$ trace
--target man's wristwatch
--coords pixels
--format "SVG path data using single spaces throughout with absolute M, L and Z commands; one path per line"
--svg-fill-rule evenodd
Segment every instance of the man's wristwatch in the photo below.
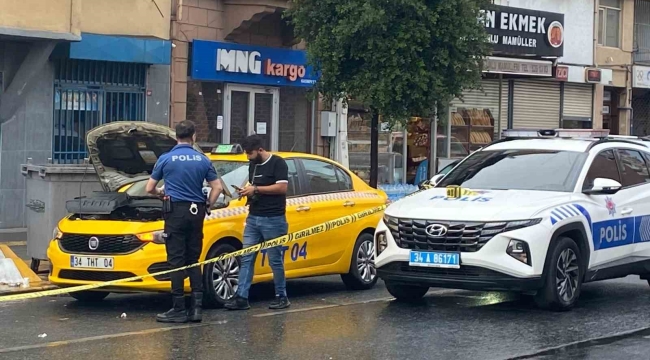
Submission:
M 253 185 L 254 190 L 254 194 L 256 195 L 259 194 L 258 190 L 257 185 Z

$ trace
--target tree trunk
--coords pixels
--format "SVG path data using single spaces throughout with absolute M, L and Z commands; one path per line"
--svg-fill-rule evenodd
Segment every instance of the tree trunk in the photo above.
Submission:
M 376 108 L 372 108 L 371 131 L 371 138 L 370 161 L 370 186 L 377 189 L 378 183 L 378 158 L 379 126 L 379 114 Z

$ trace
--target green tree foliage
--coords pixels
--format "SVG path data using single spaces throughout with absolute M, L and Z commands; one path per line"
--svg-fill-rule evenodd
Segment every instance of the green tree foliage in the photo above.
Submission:
M 343 93 L 353 98 L 361 99 L 388 119 L 404 119 L 414 115 L 428 116 L 435 112 L 435 101 L 444 101 L 460 96 L 463 89 L 479 87 L 482 66 L 480 59 L 491 53 L 480 10 L 490 7 L 491 0 L 292 0 L 292 6 L 285 15 L 294 26 L 296 35 L 306 41 L 309 61 L 322 75 L 315 88 L 328 99 L 338 99 Z

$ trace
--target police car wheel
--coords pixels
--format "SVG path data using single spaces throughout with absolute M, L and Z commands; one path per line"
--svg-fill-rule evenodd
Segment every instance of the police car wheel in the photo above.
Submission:
M 109 292 L 95 291 L 81 291 L 77 292 L 73 292 L 68 294 L 73 298 L 79 301 L 84 302 L 96 302 L 101 301 L 106 298 L 109 294 Z
M 429 290 L 429 287 L 399 284 L 393 283 L 389 281 L 386 281 L 386 287 L 388 291 L 397 301 L 404 302 L 412 302 L 417 301 L 423 298 Z
M 538 291 L 535 300 L 538 306 L 542 308 L 558 311 L 565 311 L 570 309 L 576 304 L 580 294 L 584 270 L 582 268 L 582 258 L 578 247 L 573 239 L 566 237 L 561 237 L 549 251 L 551 252 L 545 273 L 544 287 Z
M 356 290 L 366 290 L 371 288 L 377 283 L 377 273 L 375 265 L 374 237 L 370 234 L 364 233 L 359 236 L 356 241 L 352 256 L 349 272 L 341 276 L 344 283 L 349 289 Z
M 210 263 L 205 265 L 203 270 L 204 284 L 204 302 L 206 307 L 215 308 L 220 308 L 233 296 L 234 296 L 238 286 L 238 278 L 240 267 L 239 258 L 230 258 L 221 261 Z M 214 258 L 222 254 L 237 251 L 231 244 L 222 243 L 212 247 L 207 255 L 207 259 Z

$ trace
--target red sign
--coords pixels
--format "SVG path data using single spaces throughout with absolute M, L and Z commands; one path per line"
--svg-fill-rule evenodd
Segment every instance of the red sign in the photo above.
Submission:
M 601 70 L 599 69 L 595 69 L 591 68 L 586 70 L 586 81 L 590 83 L 600 83 L 601 81 Z
M 555 70 L 555 78 L 558 80 L 563 81 L 567 81 L 568 79 L 568 74 L 569 68 L 566 66 L 557 66 Z

